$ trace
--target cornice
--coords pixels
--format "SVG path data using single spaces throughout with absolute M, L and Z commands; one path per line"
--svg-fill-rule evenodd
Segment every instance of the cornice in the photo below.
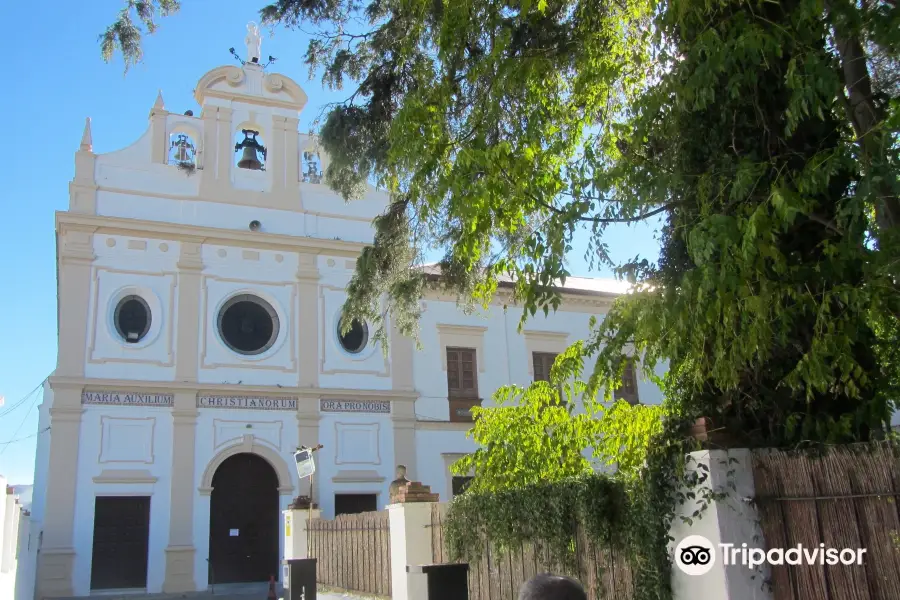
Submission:
M 441 334 L 458 335 L 473 335 L 482 336 L 487 330 L 487 326 L 464 325 L 456 324 L 450 324 L 438 323 L 436 327 Z
M 152 484 L 157 482 L 158 478 L 154 476 L 147 470 L 119 469 L 105 469 L 98 475 L 93 477 L 93 482 L 97 484 Z
M 458 431 L 467 432 L 474 428 L 474 423 L 466 422 L 436 421 L 417 420 L 414 427 L 418 430 Z
M 560 291 L 562 302 L 557 311 L 563 312 L 574 307 L 585 309 L 593 309 L 586 311 L 596 314 L 603 314 L 611 308 L 618 296 L 614 296 Z M 489 306 L 522 310 L 522 308 L 514 299 L 511 290 L 498 289 L 493 295 Z M 457 296 L 442 290 L 426 289 L 423 294 L 423 299 L 427 301 L 457 303 Z
M 75 227 L 92 233 L 128 235 L 178 241 L 224 245 L 234 245 L 247 247 L 279 249 L 291 251 L 302 251 L 314 254 L 326 253 L 341 256 L 357 257 L 367 244 L 357 242 L 269 233 L 219 229 L 215 228 L 126 218 L 79 214 L 62 211 L 56 211 L 56 226 L 58 231 Z
M 534 330 L 523 330 L 522 334 L 525 338 L 529 339 L 545 341 L 557 341 L 564 342 L 569 338 L 569 333 L 565 332 L 546 331 Z
M 416 391 L 336 388 L 245 385 L 211 384 L 192 382 L 142 381 L 133 380 L 52 376 L 50 380 L 51 388 L 63 387 L 96 390 L 113 390 L 125 392 L 143 392 L 150 390 L 161 393 L 193 392 L 197 394 L 245 395 L 254 394 L 279 397 L 297 397 L 303 399 L 315 398 L 328 399 L 348 399 L 371 398 L 385 401 L 396 400 L 414 400 L 420 396 Z
M 203 187 L 199 194 L 190 195 L 184 194 L 175 194 L 157 191 L 151 191 L 136 189 L 127 189 L 102 185 L 98 185 L 95 191 L 115 194 L 185 201 L 191 201 L 243 206 L 251 206 L 245 202 L 238 202 L 226 195 L 203 195 Z M 310 210 L 303 208 L 301 204 L 297 202 L 296 209 L 285 207 L 268 207 L 274 210 L 299 213 L 319 217 L 340 220 L 371 223 L 375 217 L 367 217 Z M 268 197 L 279 192 L 265 192 Z M 242 191 L 230 189 L 233 193 Z M 167 167 L 174 169 L 174 166 L 168 165 Z

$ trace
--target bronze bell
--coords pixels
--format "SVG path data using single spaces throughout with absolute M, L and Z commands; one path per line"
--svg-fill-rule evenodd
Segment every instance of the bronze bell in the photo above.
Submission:
M 191 158 L 187 149 L 183 146 L 178 146 L 175 153 L 175 161 L 181 162 L 190 161 Z
M 259 132 L 245 129 L 241 131 L 245 137 L 241 142 L 235 145 L 235 152 L 243 149 L 242 156 L 237 165 L 240 168 L 252 170 L 264 170 L 263 162 L 260 161 L 259 156 L 260 154 L 264 162 L 267 153 L 265 147 L 260 144 L 256 138 Z
M 185 134 L 178 134 L 176 139 L 171 143 L 171 147 L 174 151 L 174 161 L 177 163 L 193 163 L 195 149 Z
M 257 154 L 255 149 L 250 147 L 244 147 L 241 160 L 236 164 L 240 168 L 254 170 L 261 170 L 262 164 L 258 159 Z

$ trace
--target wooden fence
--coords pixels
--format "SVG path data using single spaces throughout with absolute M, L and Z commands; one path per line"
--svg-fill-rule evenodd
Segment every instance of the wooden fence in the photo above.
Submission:
M 568 575 L 577 578 L 588 590 L 590 599 L 617 600 L 630 600 L 633 596 L 633 585 L 631 569 L 625 557 L 609 550 L 594 547 L 581 532 L 576 539 L 577 569 L 566 568 L 554 563 L 546 552 L 537 551 L 533 545 L 525 545 L 499 555 L 487 544 L 481 559 L 477 563 L 469 565 L 468 587 L 470 600 L 517 600 L 520 585 L 536 574 L 546 572 Z M 433 563 L 442 564 L 451 562 L 444 535 L 443 520 L 446 505 L 436 504 L 432 507 L 431 524 Z
M 333 520 L 313 519 L 309 522 L 310 555 L 317 559 L 317 582 L 329 587 L 387 597 L 391 596 L 391 560 L 389 514 L 386 510 L 349 515 L 340 515 Z
M 862 565 L 796 565 L 772 566 L 771 582 L 774 600 L 887 600 L 900 598 L 900 515 L 897 502 L 900 498 L 900 462 L 895 448 L 885 445 L 878 448 L 842 447 L 820 457 L 811 457 L 804 454 L 778 451 L 756 451 L 753 456 L 753 468 L 760 522 L 767 548 L 790 548 L 802 544 L 804 548 L 815 549 L 823 542 L 826 548 L 866 548 Z

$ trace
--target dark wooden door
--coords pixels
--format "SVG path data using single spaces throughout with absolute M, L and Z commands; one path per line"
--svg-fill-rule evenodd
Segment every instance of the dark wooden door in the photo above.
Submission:
M 210 538 L 209 551 L 211 583 L 267 582 L 271 576 L 279 577 L 279 496 L 277 475 L 269 463 L 257 454 L 241 453 L 228 458 L 218 468 L 213 478 L 210 511 Z
M 343 514 L 356 514 L 364 512 L 377 511 L 377 494 L 335 494 L 335 516 Z
M 91 577 L 91 590 L 146 588 L 147 576 L 150 506 L 150 497 L 111 497 L 101 496 L 95 498 L 95 509 Z

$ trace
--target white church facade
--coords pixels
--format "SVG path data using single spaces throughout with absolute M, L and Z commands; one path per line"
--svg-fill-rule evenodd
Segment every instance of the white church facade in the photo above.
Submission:
M 472 449 L 470 406 L 486 404 L 499 386 L 542 378 L 554 355 L 587 335 L 590 316 L 602 317 L 616 296 L 613 282 L 572 278 L 557 312 L 532 318 L 518 334 L 519 309 L 502 310 L 502 297 L 489 311 L 465 315 L 450 298 L 429 294 L 420 326 L 422 350 L 391 329 L 388 355 L 372 340 L 367 324 L 357 324 L 348 336 L 338 335 L 339 314 L 357 257 L 373 236 L 372 220 L 386 208 L 387 196 L 372 187 L 360 201 L 346 203 L 320 180 L 328 159 L 298 127 L 307 96 L 295 81 L 250 62 L 213 69 L 200 79 L 195 90 L 200 116 L 167 111 L 161 95 L 151 110 L 147 132 L 130 147 L 104 154 L 93 153 L 89 120 L 77 155 L 68 211 L 57 212 L 59 357 L 41 408 L 36 468 L 31 530 L 41 532 L 36 587 L 38 598 L 84 596 L 103 590 L 170 592 L 205 590 L 210 583 L 266 580 L 278 575 L 283 535 L 280 514 L 296 496 L 312 496 L 325 515 L 384 508 L 397 464 L 406 465 L 409 479 L 421 481 L 447 501 L 462 482 L 451 477 L 448 465 Z M 298 445 L 321 445 L 314 484 L 298 480 L 291 454 Z M 650 382 L 635 379 L 626 393 L 647 403 L 659 402 L 662 393 Z

